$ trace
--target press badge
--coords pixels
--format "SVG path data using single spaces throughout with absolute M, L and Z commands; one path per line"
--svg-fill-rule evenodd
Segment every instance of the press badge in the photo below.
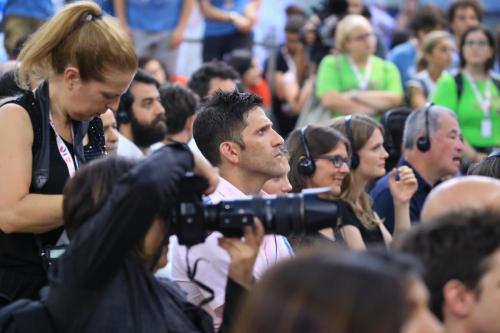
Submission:
M 488 118 L 486 118 L 481 121 L 481 136 L 484 137 L 491 137 L 492 135 L 492 123 L 490 119 Z

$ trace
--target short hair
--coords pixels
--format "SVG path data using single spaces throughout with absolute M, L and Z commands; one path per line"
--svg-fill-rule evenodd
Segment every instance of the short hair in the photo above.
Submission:
M 414 148 L 419 137 L 425 136 L 427 130 L 428 131 L 430 139 L 436 131 L 440 129 L 440 112 L 446 112 L 455 118 L 456 118 L 456 114 L 450 109 L 437 105 L 433 105 L 428 110 L 428 120 L 429 126 L 426 130 L 426 115 L 425 115 L 427 106 L 416 110 L 411 113 L 406 120 L 403 135 L 403 145 L 404 149 L 412 150 Z
M 339 143 L 343 143 L 346 147 L 348 154 L 350 154 L 350 145 L 348 139 L 340 132 L 334 128 L 309 125 L 304 130 L 304 136 L 309 152 L 312 157 L 324 154 L 335 148 Z M 305 148 L 301 136 L 301 129 L 295 129 L 289 136 L 286 142 L 286 147 L 289 154 L 289 163 L 290 165 L 289 180 L 292 186 L 292 192 L 299 192 L 306 188 L 306 184 L 308 176 L 301 174 L 298 166 L 301 159 L 306 156 Z
M 443 27 L 445 24 L 443 16 L 441 10 L 437 6 L 431 5 L 426 5 L 418 8 L 410 23 L 411 31 L 415 34 L 421 30 L 430 30 L 434 29 L 439 26 Z
M 19 79 L 21 86 L 28 88 L 30 81 L 39 81 L 47 79 L 51 73 L 62 74 L 67 66 L 71 64 L 77 67 L 82 81 L 86 82 L 92 80 L 105 83 L 107 77 L 112 71 L 133 72 L 137 67 L 137 57 L 131 40 L 120 26 L 117 20 L 107 15 L 103 15 L 101 8 L 96 4 L 90 1 L 80 1 L 66 6 L 49 20 L 31 36 L 21 51 L 18 58 L 20 64 L 19 71 Z
M 486 61 L 485 66 L 485 71 L 488 71 L 494 68 L 496 57 L 496 43 L 495 38 L 491 31 L 484 27 L 480 26 L 473 26 L 475 27 L 470 27 L 464 31 L 460 38 L 459 45 L 460 67 L 465 69 L 466 65 L 466 60 L 463 51 L 466 39 L 469 34 L 473 32 L 480 31 L 484 33 L 487 39 L 489 46 L 493 49 L 492 56 Z
M 145 71 L 143 69 L 139 68 L 134 76 L 131 84 L 125 93 L 120 97 L 120 101 L 119 105 L 118 110 L 117 122 L 120 123 L 127 122 L 122 119 L 124 118 L 128 119 L 131 114 L 131 109 L 134 102 L 134 97 L 131 91 L 132 86 L 136 82 L 138 82 L 150 85 L 154 85 L 159 89 L 159 82 L 152 76 Z
M 484 11 L 479 1 L 475 0 L 456 0 L 448 7 L 447 16 L 448 22 L 451 24 L 454 20 L 457 9 L 461 8 L 468 7 L 472 8 L 475 12 L 478 19 L 478 21 L 482 21 Z
M 67 181 L 63 191 L 63 216 L 64 226 L 69 238 L 72 239 L 80 227 L 95 214 L 97 213 L 107 200 L 113 188 L 123 176 L 137 164 L 137 160 L 128 159 L 116 156 L 112 156 L 95 160 L 83 166 L 72 178 Z
M 234 49 L 229 55 L 227 60 L 227 64 L 237 71 L 241 79 L 243 76 L 252 66 L 253 57 L 252 52 L 246 49 Z
M 285 26 L 285 33 L 300 34 L 305 24 L 305 20 L 304 17 L 297 15 L 292 15 L 287 18 L 287 20 Z
M 166 121 L 168 134 L 175 134 L 181 132 L 184 128 L 187 119 L 191 116 L 195 114 L 197 106 L 197 95 L 188 88 L 178 84 L 167 84 L 161 86 L 159 90 L 161 103 L 165 109 L 167 114 Z
M 199 69 L 192 74 L 190 79 L 188 83 L 188 87 L 192 90 L 202 99 L 208 96 L 209 89 L 210 85 L 210 81 L 214 78 L 226 79 L 230 79 L 235 81 L 239 79 L 238 73 L 226 63 L 222 61 L 212 61 L 202 65 Z
M 490 258 L 500 247 L 500 214 L 488 211 L 451 212 L 450 213 L 440 216 L 430 223 L 417 226 L 404 237 L 398 247 L 401 251 L 410 253 L 420 258 L 425 268 L 424 279 L 431 293 L 431 300 L 430 305 L 431 309 L 438 318 L 443 319 L 443 307 L 444 301 L 442 289 L 447 282 L 453 279 L 460 280 L 468 289 L 479 291 L 480 280 L 490 268 Z
M 215 166 L 219 166 L 221 162 L 221 158 L 219 152 L 219 147 L 223 142 L 230 141 L 234 142 L 244 149 L 245 147 L 241 134 L 242 130 L 247 126 L 246 119 L 248 113 L 254 109 L 262 106 L 262 98 L 250 93 L 240 93 L 236 91 L 230 92 L 225 92 L 218 90 L 210 99 L 207 103 L 204 109 L 199 112 L 193 124 L 193 136 L 198 147 L 204 156 Z
M 395 333 L 400 331 L 408 312 L 408 306 L 404 289 L 403 277 L 391 268 L 389 264 L 370 256 L 365 252 L 343 252 L 329 249 L 299 256 L 293 259 L 279 264 L 269 270 L 253 290 L 237 318 L 235 331 L 243 333 L 254 332 L 266 333 L 335 332 L 354 333 L 358 332 L 387 333 Z M 376 307 L 377 311 L 372 310 Z
M 470 166 L 467 173 L 469 175 L 477 175 L 490 177 L 500 179 L 500 151 L 495 155 L 491 155 L 481 160 L 481 161 Z
M 354 28 L 364 25 L 371 27 L 371 23 L 364 16 L 352 14 L 346 16 L 338 22 L 336 29 L 335 36 L 335 45 L 338 50 L 342 52 L 346 52 L 346 43 L 349 38 L 352 31 Z

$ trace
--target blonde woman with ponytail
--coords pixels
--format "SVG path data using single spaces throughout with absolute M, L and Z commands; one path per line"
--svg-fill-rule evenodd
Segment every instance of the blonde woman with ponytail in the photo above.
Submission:
M 433 31 L 425 37 L 421 46 L 416 62 L 416 72 L 407 83 L 407 89 L 411 107 L 415 109 L 423 107 L 429 100 L 431 95 L 434 90 L 437 81 L 445 71 L 445 70 L 451 66 L 452 60 L 452 55 L 454 48 L 451 35 L 445 31 Z
M 127 90 L 137 67 L 137 61 L 132 43 L 113 18 L 103 15 L 100 7 L 92 2 L 82 1 L 67 6 L 41 27 L 26 43 L 19 56 L 18 84 L 24 88 L 37 87 L 3 105 L 0 111 L 0 306 L 23 297 L 36 298 L 40 288 L 47 283 L 46 274 L 40 255 L 41 250 L 56 244 L 62 232 L 62 190 L 67 179 L 72 176 L 78 167 L 89 160 L 105 153 L 102 125 L 99 116 L 109 109 L 116 110 L 121 94 Z

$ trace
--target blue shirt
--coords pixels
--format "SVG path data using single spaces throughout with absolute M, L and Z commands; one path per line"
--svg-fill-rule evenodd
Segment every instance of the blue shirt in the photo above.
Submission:
M 54 8 L 52 0 L 7 0 L 5 5 L 5 9 L 4 16 L 13 16 L 11 15 L 30 17 L 41 20 L 46 20 L 54 14 Z
M 387 174 L 378 180 L 375 185 L 369 193 L 373 201 L 373 208 L 380 218 L 384 219 L 384 223 L 389 232 L 392 234 L 394 230 L 394 210 L 393 199 L 389 189 L 388 178 L 390 174 Z M 417 190 L 410 200 L 410 219 L 412 223 L 420 221 L 420 214 L 427 196 L 433 187 L 428 184 L 408 162 L 402 159 L 398 162 L 398 166 L 407 166 L 413 169 L 418 183 L 418 187 Z
M 170 31 L 174 29 L 179 19 L 182 7 L 182 0 L 127 0 L 126 5 L 126 9 L 128 25 L 133 29 L 138 29 L 150 32 Z
M 233 33 L 237 31 L 237 30 L 231 22 L 225 22 L 213 20 L 205 19 L 205 36 L 219 36 L 228 35 Z M 233 0 L 231 5 L 229 7 L 227 1 L 223 0 L 211 0 L 210 3 L 213 6 L 219 9 L 226 11 L 231 11 L 243 14 L 245 7 L 249 0 Z

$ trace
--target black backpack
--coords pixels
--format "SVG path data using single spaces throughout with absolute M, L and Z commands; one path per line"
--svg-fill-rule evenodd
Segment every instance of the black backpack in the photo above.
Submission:
M 3 333 L 54 333 L 55 331 L 49 316 L 46 306 L 42 301 L 25 299 L 20 299 L 0 309 L 0 332 Z

